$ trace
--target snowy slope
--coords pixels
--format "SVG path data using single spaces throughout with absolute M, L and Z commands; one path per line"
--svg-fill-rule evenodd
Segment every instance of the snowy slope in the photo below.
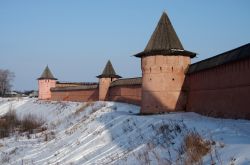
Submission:
M 126 104 L 111 102 L 80 103 L 66 102 L 57 102 L 39 101 L 35 99 L 0 99 L 0 116 L 4 115 L 9 109 L 15 109 L 17 115 L 21 118 L 26 114 L 35 114 L 47 122 L 43 125 L 49 128 L 45 132 L 33 134 L 29 137 L 16 134 L 8 138 L 0 139 L 0 164 L 101 164 L 159 164 L 176 163 L 178 158 L 179 148 L 184 136 L 190 130 L 196 130 L 205 138 L 216 142 L 213 148 L 214 152 L 212 156 L 218 164 L 242 164 L 246 165 L 250 164 L 250 121 L 244 120 L 232 120 L 208 118 L 194 113 L 174 113 L 162 115 L 142 116 L 137 115 L 139 111 L 139 107 Z M 211 164 L 211 155 L 204 156 L 204 164 Z

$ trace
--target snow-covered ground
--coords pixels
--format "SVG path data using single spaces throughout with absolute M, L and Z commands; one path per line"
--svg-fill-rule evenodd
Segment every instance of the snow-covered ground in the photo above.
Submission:
M 0 116 L 2 116 L 11 109 L 14 109 L 19 117 L 29 114 L 34 114 L 42 118 L 46 121 L 44 125 L 49 129 L 39 133 L 33 134 L 29 137 L 22 135 L 15 134 L 8 138 L 0 139 L 0 164 L 66 164 L 151 164 L 176 164 L 180 151 L 180 146 L 185 135 L 191 130 L 195 130 L 206 139 L 216 142 L 212 145 L 213 151 L 204 157 L 203 164 L 211 164 L 211 157 L 218 164 L 231 164 L 229 163 L 250 165 L 250 121 L 244 120 L 240 120 L 218 119 L 206 117 L 193 113 L 173 113 L 161 115 L 143 116 L 137 115 L 139 111 L 139 107 L 126 104 L 111 102 L 80 103 L 66 102 L 57 102 L 39 101 L 35 99 L 4 99 L 0 98 Z

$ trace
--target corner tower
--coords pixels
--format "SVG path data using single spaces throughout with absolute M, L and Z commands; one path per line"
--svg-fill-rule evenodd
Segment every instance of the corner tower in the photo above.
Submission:
M 141 52 L 134 56 L 141 58 L 142 82 L 142 102 L 141 113 L 148 114 L 166 112 L 172 111 L 185 110 L 186 102 L 186 93 L 184 89 L 185 73 L 190 63 L 190 58 L 197 56 L 192 52 L 184 50 L 184 49 L 169 19 L 166 13 L 164 12 L 161 17 L 156 28 L 151 37 L 145 49 Z
M 109 61 L 111 60 L 109 60 L 106 65 L 101 75 L 97 76 L 98 79 L 99 77 L 99 100 L 103 101 L 106 100 L 107 100 L 108 89 L 109 89 L 111 82 L 117 80 L 119 78 L 121 78 L 121 76 L 117 75 L 113 67 L 111 62 Z
M 51 93 L 50 88 L 57 86 L 56 85 L 56 80 L 57 80 L 53 75 L 48 66 L 46 66 L 46 67 L 42 74 L 38 80 L 39 94 L 38 98 L 42 100 L 47 100 L 51 98 Z

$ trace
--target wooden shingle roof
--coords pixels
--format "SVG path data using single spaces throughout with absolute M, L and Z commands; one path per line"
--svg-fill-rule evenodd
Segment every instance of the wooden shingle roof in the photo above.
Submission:
M 55 87 L 50 89 L 51 91 L 55 92 L 59 91 L 57 92 L 62 91 L 76 91 L 87 90 L 96 89 L 98 88 L 98 84 L 94 85 L 85 85 L 75 86 L 61 87 Z
M 37 79 L 39 80 L 46 79 L 57 80 L 53 75 L 48 66 L 47 65 L 41 76 L 39 76 L 41 77 Z
M 109 60 L 106 65 L 101 75 L 97 76 L 97 78 L 121 78 L 121 76 L 117 75 L 113 67 L 111 62 L 109 61 L 111 60 Z
M 167 12 L 163 12 L 163 13 L 154 32 L 153 33 L 146 47 L 143 52 L 141 52 L 135 55 L 137 57 L 147 56 L 158 55 L 182 55 L 186 56 L 195 57 L 196 55 L 195 53 L 188 51 L 184 50 L 184 49 L 175 31 L 169 18 L 166 13 Z
M 250 58 L 250 43 L 247 44 L 229 51 L 223 53 L 209 58 L 190 65 L 188 72 L 188 74 L 189 74 L 201 71 L 207 69 L 215 67 L 221 65 L 241 60 L 248 58 Z
M 138 78 L 128 78 L 120 79 L 116 80 L 111 83 L 111 87 L 125 85 L 141 85 L 142 83 L 142 78 L 140 77 L 136 77 Z

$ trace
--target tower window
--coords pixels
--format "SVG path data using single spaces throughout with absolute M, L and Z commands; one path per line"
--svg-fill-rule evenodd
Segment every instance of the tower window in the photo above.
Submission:
M 172 70 L 173 73 L 173 67 L 171 68 Z

